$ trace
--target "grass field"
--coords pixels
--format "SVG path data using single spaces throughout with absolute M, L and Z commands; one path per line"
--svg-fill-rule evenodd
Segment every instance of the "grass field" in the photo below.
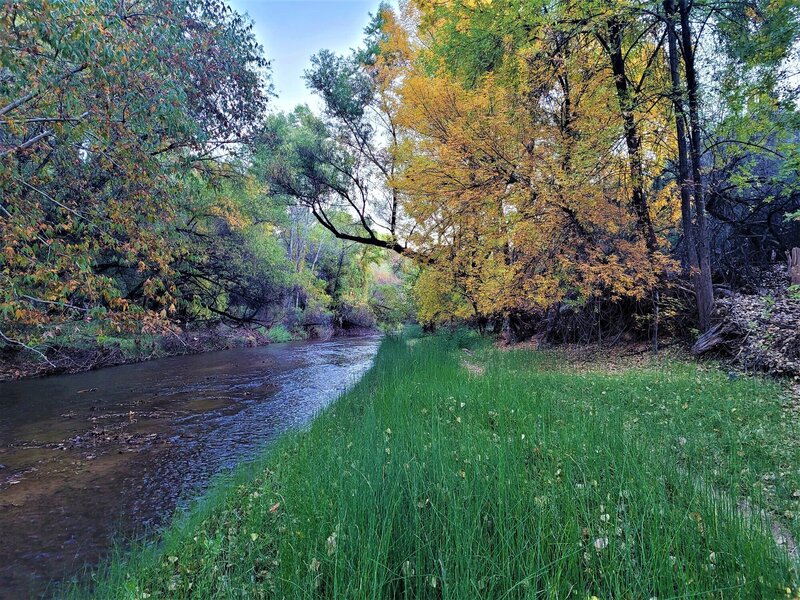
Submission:
M 797 572 L 785 549 L 779 548 L 762 517 L 765 508 L 785 524 L 785 532 L 800 533 L 794 513 L 800 502 L 800 463 L 794 426 L 779 385 L 758 379 L 732 379 L 723 371 L 677 362 L 656 363 L 618 372 L 573 371 L 558 355 L 524 350 L 502 351 L 474 335 L 463 332 L 446 336 L 386 339 L 370 373 L 304 432 L 287 435 L 259 461 L 225 480 L 153 542 L 118 556 L 96 575 L 95 595 L 105 598 L 508 598 L 784 598 L 796 596 Z

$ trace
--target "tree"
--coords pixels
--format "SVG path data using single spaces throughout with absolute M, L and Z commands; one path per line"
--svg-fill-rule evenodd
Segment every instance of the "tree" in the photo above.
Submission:
M 218 0 L 142 0 L 125 3 L 96 0 L 81 1 L 37 1 L 3 4 L 0 13 L 0 147 L 0 238 L 4 242 L 0 268 L 0 321 L 4 330 L 13 326 L 20 335 L 36 337 L 41 325 L 88 314 L 109 316 L 119 327 L 174 310 L 177 300 L 173 264 L 185 252 L 173 228 L 180 217 L 174 198 L 181 196 L 182 174 L 190 170 L 213 177 L 229 174 L 232 166 L 222 160 L 227 149 L 235 151 L 258 124 L 269 96 L 267 64 L 254 38 L 251 24 Z
M 666 112 L 655 110 L 644 114 L 638 104 L 623 112 L 614 72 L 596 35 L 587 30 L 580 34 L 563 30 L 564 14 L 557 18 L 540 5 L 512 3 L 438 6 L 421 21 L 436 31 L 420 35 L 436 41 L 422 50 L 412 69 L 403 76 L 401 122 L 414 149 L 399 185 L 409 199 L 405 208 L 417 224 L 415 244 L 434 258 L 432 268 L 441 274 L 422 280 L 430 291 L 435 280 L 437 292 L 423 294 L 426 298 L 443 297 L 443 283 L 448 281 L 477 316 L 510 318 L 520 314 L 541 312 L 560 303 L 579 307 L 593 298 L 643 297 L 654 287 L 667 262 L 653 243 L 653 220 L 670 223 L 663 196 L 655 190 L 647 200 L 641 192 L 653 181 L 647 168 L 664 157 L 664 146 L 656 143 L 638 149 L 633 178 L 629 153 L 616 152 L 618 142 L 648 136 L 665 127 Z M 658 51 L 643 43 L 643 50 L 626 52 L 641 72 L 650 69 L 646 58 Z M 469 64 L 485 70 L 484 56 L 491 34 L 498 39 L 489 71 L 468 73 Z M 651 93 L 652 77 L 638 91 Z M 625 128 L 635 115 L 635 129 Z
M 405 48 L 390 41 L 387 32 L 396 26 L 389 11 L 382 9 L 367 29 L 365 46 L 345 58 L 324 50 L 312 57 L 312 67 L 306 74 L 307 85 L 323 100 L 324 116 L 320 119 L 305 108 L 298 108 L 292 115 L 273 118 L 265 131 L 264 142 L 276 158 L 268 174 L 276 191 L 291 197 L 308 208 L 319 222 L 337 238 L 387 249 L 424 260 L 408 243 L 409 224 L 403 220 L 401 195 L 393 182 L 403 163 L 402 142 L 396 115 L 399 105 L 394 74 L 407 60 Z M 331 217 L 331 210 L 343 210 L 354 217 L 347 225 L 336 224 Z
M 702 41 L 707 43 L 706 53 L 711 55 L 729 71 L 738 62 L 736 83 L 721 90 L 720 104 L 731 106 L 749 86 L 741 72 L 756 66 L 759 93 L 766 97 L 775 96 L 779 65 L 788 58 L 790 47 L 797 38 L 796 16 L 786 3 L 776 2 L 767 7 L 753 7 L 746 3 L 690 3 L 683 0 L 665 0 L 663 4 L 665 26 L 669 41 L 669 59 L 678 151 L 677 181 L 681 190 L 684 240 L 698 311 L 700 328 L 703 332 L 710 327 L 714 302 L 712 282 L 712 258 L 707 211 L 709 195 L 707 151 L 719 145 L 735 144 L 748 147 L 749 152 L 767 147 L 736 136 L 721 136 L 710 127 L 702 127 L 701 72 L 697 57 Z M 757 50 L 748 40 L 755 33 L 761 44 Z M 699 33 L 694 33 L 693 20 L 699 21 Z M 726 219 L 717 209 L 716 217 Z
M 428 227 L 428 239 L 441 243 L 452 278 L 436 277 L 439 288 L 448 278 L 479 314 L 480 288 L 499 306 L 511 311 L 567 301 L 579 304 L 592 297 L 640 298 L 658 287 L 672 268 L 664 259 L 671 233 L 680 223 L 689 278 L 695 293 L 700 330 L 710 327 L 713 303 L 711 242 L 707 214 L 709 152 L 719 146 L 760 146 L 752 140 L 716 138 L 703 111 L 702 85 L 715 65 L 728 65 L 728 88 L 712 99 L 723 106 L 749 88 L 778 91 L 777 72 L 788 59 L 799 28 L 780 24 L 798 18 L 785 1 L 756 7 L 735 3 L 540 3 L 506 0 L 498 2 L 416 2 L 420 20 L 412 37 L 425 40 L 404 79 L 404 124 L 416 146 L 403 179 L 409 213 L 415 216 L 419 233 Z M 534 269 L 518 270 L 528 252 L 513 234 L 524 227 L 537 231 L 541 241 L 569 240 L 546 258 L 537 247 Z M 606 202 L 627 196 L 635 229 L 615 223 L 613 231 L 593 209 L 603 205 L 597 194 Z M 566 256 L 555 288 L 537 276 Z M 734 83 L 731 68 L 734 59 L 755 83 Z M 520 280 L 549 297 L 533 303 L 519 287 Z M 763 43 L 764 58 L 759 59 L 743 30 L 748 29 Z M 561 220 L 552 221 L 542 205 L 556 203 Z M 784 86 L 782 110 L 787 114 L 795 112 Z M 646 252 L 620 250 L 623 239 L 630 249 L 643 239 Z M 678 192 L 681 221 L 674 220 L 673 195 Z M 534 202 L 521 203 L 513 193 L 522 188 Z M 795 161 L 773 150 L 771 155 L 786 158 L 778 174 Z M 767 106 L 779 94 L 766 92 Z M 590 264 L 592 277 L 577 267 Z M 553 175 L 549 182 L 536 169 Z M 759 147 L 768 153 L 773 141 Z M 694 34 L 695 20 L 702 24 Z

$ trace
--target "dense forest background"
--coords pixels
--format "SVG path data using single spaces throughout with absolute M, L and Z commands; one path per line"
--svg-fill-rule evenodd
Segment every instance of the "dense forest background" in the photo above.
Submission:
M 336 329 L 394 327 L 410 317 L 404 294 L 411 267 L 384 251 L 335 238 L 302 206 L 270 185 L 272 170 L 283 168 L 269 146 L 265 132 L 290 123 L 281 115 L 268 116 L 271 93 L 269 64 L 255 40 L 251 23 L 219 1 L 77 2 L 71 1 L 4 3 L 0 11 L 0 162 L 0 241 L 0 344 L 9 351 L 23 346 L 46 355 L 54 348 L 80 343 L 113 345 L 138 343 L 139 338 L 202 330 L 219 324 L 248 325 L 273 341 L 328 335 Z M 345 223 L 347 215 L 333 208 L 330 218 Z
M 53 347 L 84 337 L 117 344 L 128 335 L 175 335 L 199 327 L 247 325 L 273 341 L 375 326 L 393 328 L 413 318 L 430 327 L 458 320 L 494 329 L 511 341 L 538 334 L 554 341 L 698 334 L 714 326 L 716 299 L 759 286 L 767 269 L 800 244 L 798 6 L 794 0 L 611 0 L 568 2 L 505 0 L 421 0 L 378 9 L 360 47 L 347 56 L 318 51 L 305 80 L 323 102 L 320 115 L 303 106 L 288 115 L 270 110 L 270 70 L 248 20 L 217 0 L 30 0 L 2 4 L 0 19 L 0 347 L 47 356 Z

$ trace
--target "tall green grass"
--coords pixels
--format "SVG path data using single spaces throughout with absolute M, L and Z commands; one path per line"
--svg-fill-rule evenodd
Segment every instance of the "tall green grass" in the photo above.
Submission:
M 742 495 L 754 505 L 779 510 L 797 482 L 797 454 L 788 443 L 775 445 L 792 432 L 779 402 L 779 387 L 754 378 L 731 381 L 723 373 L 678 363 L 615 374 L 570 372 L 555 356 L 527 351 L 502 352 L 474 336 L 459 334 L 418 339 L 387 338 L 367 376 L 304 432 L 287 435 L 261 461 L 215 489 L 154 542 L 115 559 L 97 575 L 93 593 L 102 598 L 509 598 L 771 598 L 792 596 L 797 578 L 794 564 L 775 543 L 757 511 L 743 512 L 735 505 Z

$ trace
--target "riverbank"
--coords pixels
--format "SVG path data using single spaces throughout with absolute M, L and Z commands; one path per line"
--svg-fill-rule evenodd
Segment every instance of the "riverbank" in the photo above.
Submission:
M 188 355 L 229 349 L 264 346 L 273 343 L 311 339 L 328 339 L 339 336 L 374 335 L 379 330 L 366 328 L 341 330 L 332 328 L 322 330 L 323 336 L 317 330 L 292 332 L 280 325 L 271 328 L 243 326 L 236 327 L 223 324 L 217 324 L 207 327 L 191 327 L 158 334 L 137 334 L 99 335 L 92 326 L 78 326 L 67 335 L 54 337 L 47 346 L 41 348 L 44 357 L 26 349 L 12 346 L 0 349 L 0 382 L 57 374 L 74 374 L 107 367 L 136 363 L 172 356 Z
M 385 340 L 370 373 L 304 432 L 285 436 L 257 463 L 222 482 L 154 542 L 117 557 L 96 576 L 96 597 L 339 597 L 508 598 L 539 597 L 657 598 L 722 595 L 726 598 L 796 597 L 795 539 L 800 538 L 800 457 L 791 418 L 794 408 L 778 384 L 755 378 L 735 378 L 709 367 L 661 359 L 629 369 L 575 368 L 556 353 L 500 349 L 468 333 L 450 336 Z

